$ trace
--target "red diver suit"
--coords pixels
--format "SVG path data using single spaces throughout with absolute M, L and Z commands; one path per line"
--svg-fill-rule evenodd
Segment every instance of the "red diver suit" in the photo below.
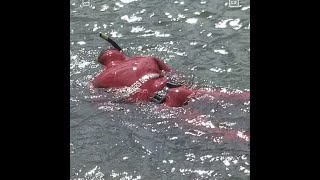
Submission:
M 106 51 L 98 58 L 98 62 L 104 66 L 104 71 L 95 78 L 92 83 L 95 88 L 113 88 L 120 91 L 124 88 L 128 89 L 122 96 L 132 102 L 143 101 L 150 101 L 152 97 L 156 95 L 157 92 L 165 88 L 168 80 L 164 77 L 164 73 L 173 71 L 159 59 L 152 57 L 140 57 L 128 58 L 121 52 L 117 50 L 111 49 Z M 250 99 L 250 92 L 245 92 L 238 94 L 232 94 L 219 91 L 191 90 L 183 86 L 174 88 L 170 88 L 167 93 L 163 102 L 166 106 L 173 107 L 179 107 L 184 105 L 190 97 L 204 94 L 208 94 L 218 99 L 241 100 L 246 101 Z M 214 128 L 209 130 L 210 132 L 222 135 L 226 140 L 235 140 L 239 141 L 238 133 L 237 131 Z M 194 111 L 184 117 L 193 123 L 202 124 L 208 121 L 207 119 L 197 115 L 197 111 Z M 246 142 L 250 135 L 246 133 L 245 137 L 240 139 L 245 139 Z M 195 116 L 195 118 L 191 117 Z
M 95 88 L 110 88 L 123 89 L 127 90 L 121 95 L 128 100 L 135 102 L 140 101 L 150 101 L 152 97 L 156 95 L 157 92 L 165 88 L 168 80 L 164 76 L 165 71 L 170 73 L 171 69 L 159 59 L 152 57 L 138 57 L 130 58 L 126 57 L 123 53 L 117 50 L 113 49 L 109 49 L 100 56 L 98 60 L 106 69 L 94 79 L 92 83 Z M 166 105 L 172 107 L 177 107 L 181 106 L 186 102 L 188 98 L 192 93 L 192 91 L 182 86 L 181 87 L 171 88 L 168 91 L 163 102 Z

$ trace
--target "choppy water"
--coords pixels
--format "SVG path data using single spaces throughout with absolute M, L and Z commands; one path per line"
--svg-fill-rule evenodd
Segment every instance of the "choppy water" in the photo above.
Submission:
M 166 62 L 170 66 L 187 75 L 194 75 L 197 87 L 222 87 L 233 90 L 237 89 L 241 90 L 250 89 L 250 0 L 240 0 L 241 7 L 235 8 L 228 7 L 228 0 L 107 0 L 103 1 L 91 0 L 91 6 L 81 6 L 82 0 L 70 0 L 70 19 L 71 23 L 70 36 L 71 45 L 70 54 L 71 59 L 70 66 L 70 129 L 71 137 L 70 141 L 71 179 L 228 179 L 250 179 L 250 157 L 249 142 L 223 140 L 218 142 L 213 138 L 218 135 L 209 132 L 211 126 L 242 131 L 250 130 L 250 103 L 237 102 L 232 104 L 225 102 L 208 101 L 208 99 L 199 99 L 181 108 L 165 108 L 151 103 L 135 105 L 136 104 L 112 103 L 108 101 L 94 102 L 87 101 L 87 97 L 93 97 L 87 83 L 102 70 L 94 61 L 100 50 L 107 43 L 98 37 L 99 32 L 104 32 L 111 35 L 116 42 L 131 56 L 140 55 L 150 55 L 158 57 Z M 189 112 L 197 109 L 199 116 L 206 117 L 210 126 L 204 125 L 195 126 L 194 121 L 181 117 L 185 112 Z

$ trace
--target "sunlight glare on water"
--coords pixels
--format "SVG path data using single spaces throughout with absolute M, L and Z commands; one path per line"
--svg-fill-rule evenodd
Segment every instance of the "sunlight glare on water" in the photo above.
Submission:
M 140 103 L 134 104 L 115 102 L 109 92 L 104 94 L 95 90 L 89 82 L 102 71 L 101 66 L 95 62 L 101 49 L 108 44 L 99 37 L 99 32 L 103 32 L 111 36 L 123 49 L 128 56 L 154 56 L 160 58 L 171 67 L 184 75 L 179 78 L 187 79 L 194 76 L 194 87 L 209 91 L 217 88 L 223 92 L 235 92 L 250 91 L 250 0 L 240 0 L 241 7 L 230 8 L 227 0 L 171 0 L 167 1 L 141 0 L 90 1 L 91 6 L 81 6 L 82 1 L 70 0 L 70 132 L 70 180 L 145 179 L 250 179 L 250 143 L 248 133 L 250 133 L 250 101 L 242 102 L 229 102 L 225 100 L 217 100 L 209 95 L 196 98 L 183 107 L 171 108 L 152 103 Z

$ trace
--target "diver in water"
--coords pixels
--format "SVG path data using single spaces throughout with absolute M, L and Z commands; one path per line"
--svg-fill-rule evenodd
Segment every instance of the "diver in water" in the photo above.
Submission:
M 95 78 L 92 83 L 95 88 L 102 88 L 113 89 L 117 97 L 129 102 L 151 101 L 171 107 L 179 107 L 184 105 L 192 98 L 207 94 L 217 99 L 228 100 L 238 100 L 249 101 L 250 97 L 250 92 L 232 93 L 217 91 L 213 91 L 195 90 L 190 88 L 190 85 L 181 83 L 171 82 L 169 76 L 173 70 L 162 61 L 160 59 L 153 57 L 143 57 L 141 56 L 130 58 L 125 55 L 120 47 L 111 39 L 107 35 L 100 33 L 100 37 L 106 40 L 115 47 L 106 50 L 102 50 L 98 58 L 98 62 L 104 66 L 104 71 Z
M 203 90 L 191 88 L 190 83 L 181 83 L 173 82 L 171 76 L 176 73 L 160 59 L 153 57 L 143 57 L 141 56 L 130 58 L 125 55 L 122 50 L 114 41 L 104 34 L 100 33 L 100 37 L 106 40 L 115 47 L 104 50 L 103 49 L 97 59 L 100 64 L 103 65 L 104 69 L 92 82 L 93 87 L 99 89 L 109 92 L 114 92 L 115 96 L 115 100 L 120 100 L 130 102 L 152 101 L 170 107 L 180 107 L 186 104 L 190 99 L 206 95 L 210 96 L 217 100 L 230 101 L 241 101 L 245 102 L 250 100 L 250 92 L 231 93 L 215 90 Z M 223 134 L 224 138 L 230 140 L 235 140 L 239 139 L 238 131 L 214 128 L 209 131 L 216 134 Z M 197 111 L 191 111 L 182 118 L 191 120 L 193 124 L 203 124 L 209 121 L 205 118 L 200 116 Z M 247 141 L 250 136 L 247 132 L 245 136 L 240 138 Z

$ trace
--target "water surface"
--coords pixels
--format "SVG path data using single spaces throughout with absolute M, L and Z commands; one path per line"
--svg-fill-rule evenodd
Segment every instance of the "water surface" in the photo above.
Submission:
M 181 108 L 165 108 L 154 103 L 137 104 L 114 103 L 110 101 L 91 102 L 87 100 L 93 97 L 88 83 L 101 71 L 101 67 L 94 62 L 100 49 L 108 44 L 98 37 L 100 31 L 109 34 L 125 51 L 129 56 L 142 55 L 155 56 L 163 60 L 173 68 L 188 76 L 194 75 L 196 86 L 206 88 L 222 87 L 231 90 L 250 90 L 250 0 L 240 0 L 241 7 L 235 8 L 228 7 L 228 0 L 186 0 L 182 1 L 166 0 L 113 0 L 105 1 L 91 0 L 91 6 L 82 6 L 80 0 L 70 0 L 70 19 L 71 23 L 70 36 L 70 95 L 70 132 L 70 154 L 71 166 L 70 173 L 71 179 L 204 179 L 250 179 L 250 157 L 249 142 L 219 140 L 213 139 L 218 136 L 210 131 L 211 126 L 243 132 L 250 130 L 250 103 L 237 102 L 232 104 L 225 102 L 208 101 L 208 99 L 199 99 Z M 206 118 L 210 124 L 195 126 L 193 119 L 200 116 Z M 195 110 L 199 113 L 188 119 L 182 115 Z

